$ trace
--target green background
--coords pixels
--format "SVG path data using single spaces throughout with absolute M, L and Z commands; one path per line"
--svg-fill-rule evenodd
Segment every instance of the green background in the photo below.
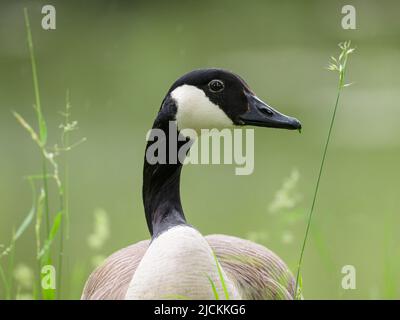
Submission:
M 31 207 L 31 190 L 24 176 L 41 172 L 41 159 L 37 148 L 13 117 L 11 111 L 19 111 L 31 124 L 36 124 L 33 108 L 34 96 L 23 14 L 24 5 L 29 10 L 36 53 L 43 108 L 49 127 L 50 144 L 56 143 L 67 89 L 71 92 L 73 118 L 79 122 L 79 130 L 72 138 L 87 137 L 86 142 L 69 153 L 70 235 L 66 248 L 63 298 L 79 298 L 85 279 L 92 270 L 94 257 L 105 256 L 132 243 L 148 237 L 141 200 L 141 175 L 146 132 L 150 127 L 165 93 L 176 78 L 193 69 L 205 67 L 219 67 L 231 70 L 242 76 L 260 97 L 282 112 L 297 117 L 303 124 L 303 133 L 268 129 L 256 129 L 254 174 L 250 176 L 234 176 L 234 165 L 194 165 L 183 168 L 182 201 L 188 221 L 204 234 L 221 233 L 252 239 L 277 252 L 295 271 L 336 93 L 337 75 L 325 69 L 331 55 L 337 55 L 339 41 L 351 39 L 357 50 L 350 58 L 347 81 L 355 84 L 344 90 L 335 125 L 303 265 L 303 290 L 305 298 L 332 299 L 375 299 L 400 297 L 399 203 L 400 124 L 400 3 L 396 1 L 350 1 L 357 9 L 357 30 L 341 29 L 341 9 L 348 1 L 222 1 L 156 1 L 152 2 L 78 1 L 1 1 L 0 10 L 0 244 L 8 245 L 14 227 L 19 225 Z M 294 169 L 300 175 L 293 192 L 298 198 L 294 206 L 271 213 L 268 209 L 276 193 Z M 94 212 L 99 207 L 107 212 L 110 236 L 99 249 L 90 248 L 88 238 L 94 229 Z M 17 243 L 15 261 L 35 268 L 34 230 L 32 225 Z M 57 30 L 46 31 L 41 28 L 41 8 L 43 4 L 53 4 L 57 11 Z M 343 290 L 341 268 L 345 265 L 354 265 L 357 272 L 357 289 Z M 56 214 L 57 197 L 53 194 L 50 201 L 52 215 Z

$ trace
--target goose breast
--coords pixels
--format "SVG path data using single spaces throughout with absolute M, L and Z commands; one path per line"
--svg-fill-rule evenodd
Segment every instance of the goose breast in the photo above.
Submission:
M 236 287 L 242 299 L 263 299 L 295 299 L 295 279 L 287 266 L 275 253 L 263 246 L 237 237 L 224 235 L 209 235 L 205 238 L 214 252 L 223 270 Z M 150 245 L 150 240 L 144 240 L 120 250 L 110 256 L 91 274 L 86 283 L 81 298 L 85 300 L 117 300 L 125 298 L 130 283 L 138 266 Z

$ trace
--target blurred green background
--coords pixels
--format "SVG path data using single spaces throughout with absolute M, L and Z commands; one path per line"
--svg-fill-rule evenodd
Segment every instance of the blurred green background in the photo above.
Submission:
M 187 219 L 204 234 L 221 233 L 252 239 L 276 251 L 295 272 L 336 92 L 337 75 L 324 69 L 331 55 L 337 55 L 339 42 L 350 38 L 357 49 L 349 61 L 348 81 L 355 84 L 344 90 L 328 155 L 302 271 L 304 297 L 321 299 L 376 299 L 400 297 L 399 171 L 400 159 L 400 3 L 396 1 L 350 1 L 357 9 L 357 30 L 341 29 L 341 9 L 348 1 L 222 1 L 158 1 L 148 2 L 98 1 L 1 1 L 0 10 L 0 244 L 8 245 L 14 228 L 19 225 L 31 207 L 31 190 L 24 176 L 41 172 L 40 154 L 28 135 L 16 122 L 10 111 L 17 111 L 35 125 L 33 85 L 23 17 L 23 6 L 29 10 L 36 53 L 43 108 L 49 127 L 50 144 L 56 144 L 62 119 L 59 113 L 64 109 L 66 89 L 70 89 L 73 118 L 79 122 L 79 130 L 72 138 L 86 137 L 88 141 L 69 153 L 70 181 L 70 237 L 66 244 L 62 298 L 79 298 L 86 277 L 104 257 L 125 246 L 148 237 L 141 200 L 142 166 L 146 132 L 150 127 L 165 93 L 176 78 L 194 68 L 217 67 L 229 69 L 241 75 L 261 98 L 285 113 L 299 118 L 303 125 L 303 133 L 266 129 L 256 129 L 255 172 L 250 176 L 234 176 L 234 165 L 194 165 L 183 168 L 182 199 Z M 32 225 L 16 245 L 16 268 L 35 267 L 34 229 Z M 53 4 L 57 11 L 57 30 L 46 31 L 41 28 L 41 9 L 44 4 Z M 357 289 L 344 291 L 341 286 L 343 265 L 354 265 L 357 272 Z M 92 245 L 97 217 L 104 230 L 99 245 Z M 274 207 L 279 189 L 288 198 Z M 53 215 L 56 211 L 57 200 L 52 196 L 50 204 Z M 29 291 L 21 287 L 20 294 Z

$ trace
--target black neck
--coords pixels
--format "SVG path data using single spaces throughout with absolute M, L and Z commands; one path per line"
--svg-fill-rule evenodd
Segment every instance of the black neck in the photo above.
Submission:
M 173 111 L 164 106 L 165 110 L 161 109 L 152 129 L 160 129 L 164 131 L 166 139 L 160 142 L 165 144 L 166 156 L 166 162 L 153 164 L 149 163 L 145 155 L 143 175 L 143 201 L 148 228 L 153 238 L 169 228 L 177 225 L 186 224 L 186 222 L 181 203 L 180 196 L 180 178 L 182 166 L 179 160 L 174 163 L 170 163 L 171 158 L 177 159 L 178 151 L 174 154 L 170 154 L 170 150 L 179 150 L 179 147 L 183 145 L 186 141 L 176 141 L 179 134 L 176 128 L 174 128 L 175 132 L 170 133 L 169 121 L 173 120 Z M 146 155 L 150 146 L 160 141 L 157 140 L 153 141 L 148 141 L 146 148 Z M 170 143 L 175 140 L 177 148 L 170 148 Z M 174 108 L 173 104 L 170 108 Z

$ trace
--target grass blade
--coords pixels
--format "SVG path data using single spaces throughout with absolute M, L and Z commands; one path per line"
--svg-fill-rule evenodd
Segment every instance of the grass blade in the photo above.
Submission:
M 219 295 L 217 291 L 216 287 L 212 279 L 207 275 L 207 277 L 210 283 L 214 296 L 216 300 L 219 300 Z
M 224 293 L 226 300 L 228 300 L 230 299 L 228 290 L 227 289 L 226 283 L 223 275 L 222 272 L 220 265 L 216 256 L 214 252 L 213 254 L 214 258 L 216 263 L 219 277 Z
M 297 295 L 301 269 L 305 249 L 307 241 L 315 206 L 319 188 L 321 178 L 324 166 L 332 132 L 340 99 L 341 91 L 345 87 L 344 81 L 347 63 L 348 55 L 354 51 L 354 49 L 350 48 L 351 42 L 347 41 L 339 44 L 341 51 L 338 59 L 331 59 L 334 61 L 333 66 L 330 70 L 339 72 L 339 77 L 337 94 L 333 112 L 325 144 L 322 158 L 319 170 L 311 207 L 307 223 L 307 225 L 299 259 L 297 270 L 295 289 L 295 295 Z
M 4 256 L 10 254 L 12 251 L 14 247 L 15 243 L 25 231 L 28 228 L 32 221 L 35 213 L 35 207 L 32 207 L 31 209 L 17 230 L 14 234 L 10 245 L 0 253 L 0 259 Z
M 60 228 L 62 217 L 62 212 L 59 212 L 54 219 L 52 227 L 47 239 L 46 240 L 44 245 L 42 249 L 41 249 L 37 258 L 40 259 L 43 257 L 46 257 L 45 260 L 49 260 L 46 258 L 48 258 L 49 250 L 54 239 L 57 234 L 57 233 Z
M 34 49 L 31 30 L 30 25 L 29 17 L 27 8 L 24 8 L 24 15 L 28 46 L 30 57 L 31 63 L 33 84 L 34 88 L 35 102 L 35 109 L 38 123 L 39 131 L 40 144 L 44 147 L 47 141 L 47 128 L 46 123 L 43 116 L 41 104 L 39 85 Z M 44 156 L 42 158 L 42 167 L 43 183 L 45 195 L 46 221 L 46 232 L 49 233 L 50 231 L 50 213 L 48 195 L 48 190 L 47 169 L 46 160 Z
M 1 264 L 0 265 L 0 277 L 2 281 L 5 295 L 6 299 L 11 299 L 11 296 L 9 286 L 6 275 L 5 274 L 4 270 Z
M 25 25 L 27 33 L 27 39 L 30 56 L 33 79 L 33 82 L 35 98 L 35 110 L 37 114 L 38 123 L 40 136 L 40 139 L 43 145 L 45 145 L 47 140 L 47 127 L 42 113 L 41 104 L 39 85 L 35 57 L 34 53 L 34 49 L 31 31 L 29 18 L 27 8 L 24 8 Z
M 25 231 L 28 228 L 32 221 L 35 214 L 35 208 L 33 205 L 32 207 L 28 214 L 17 230 L 14 236 L 14 241 L 16 241 Z

